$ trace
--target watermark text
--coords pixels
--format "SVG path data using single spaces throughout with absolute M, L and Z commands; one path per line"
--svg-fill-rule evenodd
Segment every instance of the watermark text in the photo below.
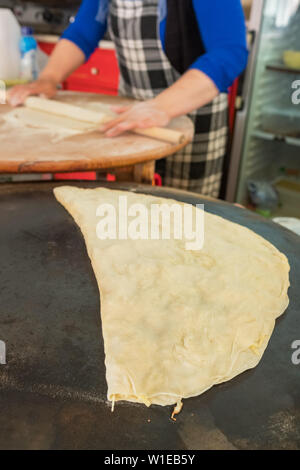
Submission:
M 300 103 L 300 80 L 297 80 L 292 83 L 292 89 L 296 89 L 295 90 L 292 94 L 292 103 L 295 105 L 299 105 Z
M 296 340 L 292 343 L 291 348 L 295 350 L 295 351 L 292 355 L 292 363 L 295 365 L 300 365 L 300 340 Z
M 6 104 L 6 85 L 4 81 L 2 80 L 0 80 L 0 104 Z
M 5 342 L 0 340 L 0 365 L 5 365 L 6 363 L 6 346 Z
M 101 240 L 111 239 L 114 240 L 124 240 L 128 239 L 135 240 L 185 240 L 185 250 L 201 250 L 204 243 L 204 204 L 197 204 L 195 207 L 188 204 L 170 203 L 154 204 L 147 205 L 140 203 L 128 205 L 127 196 L 119 196 L 118 206 L 117 208 L 112 204 L 106 203 L 99 205 L 96 211 L 96 216 L 101 218 L 96 227 L 97 237 Z

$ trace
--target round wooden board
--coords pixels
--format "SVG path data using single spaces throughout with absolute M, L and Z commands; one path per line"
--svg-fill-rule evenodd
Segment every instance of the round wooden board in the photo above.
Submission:
M 176 145 L 159 141 L 131 133 L 127 133 L 116 138 L 108 138 L 99 132 L 94 132 L 82 135 L 72 136 L 58 142 L 53 141 L 53 136 L 48 130 L 25 127 L 16 127 L 4 121 L 1 117 L 13 108 L 4 104 L 0 108 L 0 173 L 24 173 L 74 171 L 117 168 L 155 160 L 171 155 L 184 147 L 192 140 L 194 131 L 192 120 L 185 116 L 174 119 L 168 127 L 181 131 L 187 139 L 182 144 Z M 95 94 L 67 92 L 60 92 L 55 99 L 61 101 L 83 107 L 87 104 L 92 107 L 92 103 L 102 103 L 114 105 L 129 104 L 134 101 L 126 98 Z

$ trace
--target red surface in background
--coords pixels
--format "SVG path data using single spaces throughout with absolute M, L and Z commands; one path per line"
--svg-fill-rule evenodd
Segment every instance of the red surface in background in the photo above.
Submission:
M 53 176 L 54 180 L 96 180 L 96 172 L 95 172 L 89 171 L 91 172 L 81 172 L 55 173 Z
M 110 49 L 99 49 L 98 47 L 87 62 L 81 66 L 72 74 L 68 78 L 63 84 L 63 89 L 68 90 L 95 93 L 101 93 L 113 95 L 117 95 L 119 82 L 119 69 L 115 51 Z M 52 54 L 55 44 L 44 42 L 39 42 L 40 49 L 48 55 Z
M 231 138 L 233 136 L 234 128 L 236 113 L 236 100 L 238 92 L 239 79 L 236 79 L 233 84 L 230 88 L 228 93 L 229 111 L 229 130 Z

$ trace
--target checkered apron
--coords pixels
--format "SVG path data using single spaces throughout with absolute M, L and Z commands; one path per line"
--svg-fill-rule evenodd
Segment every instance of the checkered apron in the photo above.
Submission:
M 109 0 L 108 28 L 115 45 L 121 74 L 119 89 L 121 95 L 132 97 L 139 100 L 151 99 L 173 84 L 181 75 L 174 69 L 163 50 L 159 33 L 159 0 Z M 226 151 L 228 126 L 227 128 L 228 103 L 226 94 L 221 94 L 209 104 L 189 114 L 195 126 L 195 139 L 181 151 L 171 156 L 157 162 L 157 171 L 162 174 L 164 185 L 197 192 L 214 197 L 218 197 L 220 189 L 224 156 Z

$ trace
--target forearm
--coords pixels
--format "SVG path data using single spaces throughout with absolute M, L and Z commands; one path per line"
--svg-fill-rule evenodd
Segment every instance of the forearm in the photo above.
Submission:
M 85 56 L 81 49 L 72 42 L 66 39 L 61 39 L 57 44 L 50 57 L 48 62 L 46 66 L 41 73 L 39 79 L 43 80 L 48 78 L 58 84 L 62 82 L 75 70 L 81 65 L 85 62 Z
M 212 101 L 219 93 L 219 91 L 213 81 L 202 72 L 192 69 L 185 73 L 180 79 L 167 89 L 154 98 L 134 105 L 130 107 L 120 107 L 115 110 L 120 116 L 101 127 L 108 137 L 112 137 L 116 136 L 126 131 L 136 128 L 144 128 L 156 126 L 166 126 L 171 119 L 177 116 L 186 114 Z
M 212 80 L 202 72 L 195 69 L 193 69 L 188 71 L 178 80 L 171 86 L 158 95 L 153 101 L 158 108 L 166 112 L 169 116 L 171 118 L 186 114 L 207 104 L 213 100 L 220 92 Z

